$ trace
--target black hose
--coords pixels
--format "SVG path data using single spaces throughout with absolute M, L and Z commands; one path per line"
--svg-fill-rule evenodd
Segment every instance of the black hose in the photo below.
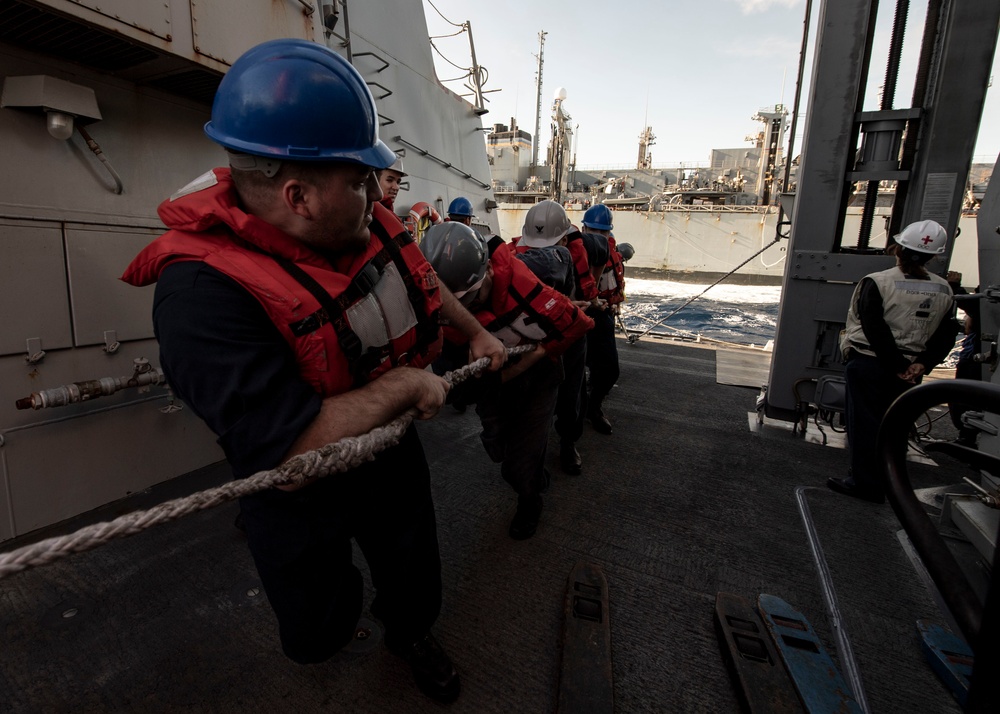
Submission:
M 992 670 L 981 669 L 980 660 L 995 662 L 1000 658 L 1000 618 L 995 610 L 1000 582 L 1000 570 L 994 567 L 987 603 L 995 608 L 987 614 L 964 573 L 914 493 L 907 473 L 906 452 L 910 427 L 920 414 L 939 404 L 961 402 L 995 413 L 1000 413 L 1000 387 L 979 381 L 958 379 L 924 384 L 907 391 L 894 402 L 883 419 L 877 439 L 879 456 L 885 468 L 888 500 L 937 586 L 967 642 L 973 647 L 978 675 L 974 673 L 970 701 L 985 701 L 988 695 L 976 689 L 983 688 L 996 693 L 996 664 Z M 989 464 L 989 471 L 1000 474 L 1000 459 L 993 455 L 977 452 L 977 456 Z

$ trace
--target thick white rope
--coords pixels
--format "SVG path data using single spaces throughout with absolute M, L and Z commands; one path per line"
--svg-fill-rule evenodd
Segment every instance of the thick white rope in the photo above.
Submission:
M 129 513 L 113 520 L 84 527 L 73 533 L 40 541 L 0 555 L 0 579 L 35 566 L 49 564 L 70 554 L 91 550 L 112 540 L 132 535 L 155 525 L 176 520 L 187 514 L 208 509 L 243 496 L 281 485 L 301 485 L 313 479 L 349 470 L 373 459 L 376 454 L 398 443 L 413 420 L 411 415 L 403 415 L 363 435 L 346 438 L 292 458 L 274 469 L 265 471 L 178 499 L 170 500 L 146 510 Z M 454 386 L 479 373 L 489 364 L 489 358 L 482 358 L 459 369 L 447 373 L 442 377 Z M 509 356 L 513 356 L 534 349 L 534 344 L 508 349 Z

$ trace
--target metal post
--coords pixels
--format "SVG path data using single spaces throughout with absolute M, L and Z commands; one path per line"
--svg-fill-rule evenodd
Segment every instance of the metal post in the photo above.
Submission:
M 475 103 L 477 114 L 484 114 L 489 111 L 485 108 L 482 86 L 480 68 L 478 64 L 476 54 L 471 26 L 471 22 L 467 21 L 463 25 L 468 32 L 470 44 L 472 64 L 472 78 L 474 87 Z
M 790 131 L 789 146 L 785 164 L 785 171 L 781 190 L 786 193 L 789 189 L 789 180 L 792 161 L 794 157 L 793 148 L 794 150 L 795 135 L 798 119 L 805 62 L 805 56 L 807 48 L 811 13 L 812 0 L 806 0 L 804 24 L 798 71 Z

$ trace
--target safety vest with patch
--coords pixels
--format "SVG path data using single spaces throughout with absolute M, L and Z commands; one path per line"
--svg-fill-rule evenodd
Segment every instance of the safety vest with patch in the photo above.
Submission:
M 366 383 L 395 366 L 407 365 L 421 368 L 429 364 L 440 351 L 439 311 L 442 304 L 436 275 L 399 221 L 379 203 L 374 205 L 369 244 L 364 251 L 340 257 L 334 263 L 268 223 L 241 210 L 228 169 L 214 169 L 159 206 L 160 217 L 170 230 L 145 248 L 128 267 L 122 279 L 136 286 L 152 284 L 169 264 L 184 261 L 201 261 L 236 281 L 256 298 L 295 354 L 302 378 L 324 397 L 339 394 Z
M 541 344 L 549 357 L 557 357 L 593 327 L 594 322 L 575 306 L 569 298 L 541 282 L 524 263 L 517 259 L 501 243 L 493 250 L 490 260 L 493 274 L 489 305 L 472 312 L 478 321 L 507 347 L 530 343 Z M 451 327 L 446 332 L 447 339 L 459 342 L 463 338 Z
M 625 298 L 624 291 L 624 264 L 620 254 L 617 249 L 614 237 L 608 235 L 609 257 L 597 282 L 598 296 L 607 301 L 610 306 L 623 302 Z
M 925 350 L 928 341 L 939 326 L 950 314 L 953 304 L 952 290 L 945 279 L 931 273 L 926 280 L 907 276 L 896 266 L 887 270 L 865 276 L 874 282 L 882 297 L 884 318 L 891 331 L 898 349 L 911 361 Z M 841 339 L 841 349 L 846 358 L 851 348 L 864 355 L 876 356 L 865 337 L 857 307 L 861 282 L 854 290 L 847 318 L 847 324 Z

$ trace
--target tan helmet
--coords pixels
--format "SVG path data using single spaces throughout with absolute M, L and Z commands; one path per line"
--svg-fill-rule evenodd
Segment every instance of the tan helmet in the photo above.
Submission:
M 945 229 L 939 224 L 932 220 L 922 220 L 908 225 L 898 234 L 894 238 L 899 245 L 917 252 L 934 255 L 941 254 L 946 251 L 947 237 Z
M 555 201 L 549 200 L 544 200 L 531 207 L 526 214 L 521 236 L 521 244 L 530 248 L 539 248 L 552 246 L 574 229 L 563 207 Z

